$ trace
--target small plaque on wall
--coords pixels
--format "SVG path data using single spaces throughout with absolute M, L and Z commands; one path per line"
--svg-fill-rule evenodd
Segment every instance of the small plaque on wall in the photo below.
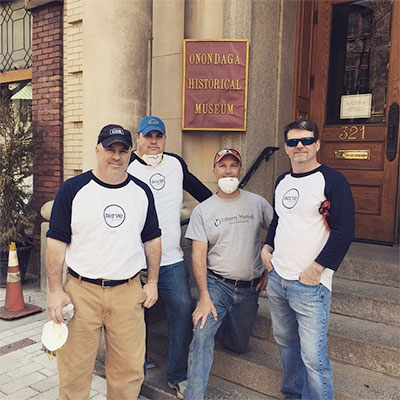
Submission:
M 369 118 L 371 115 L 371 108 L 372 94 L 371 93 L 367 94 L 345 95 L 341 96 L 341 100 L 340 117 L 342 119 Z
M 248 40 L 184 40 L 183 59 L 183 91 L 182 114 L 182 130 L 190 130 L 245 131 L 246 127 L 249 44 Z

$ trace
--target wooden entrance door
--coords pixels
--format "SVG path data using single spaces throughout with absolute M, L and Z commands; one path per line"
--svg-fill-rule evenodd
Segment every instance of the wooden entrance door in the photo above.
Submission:
M 400 0 L 330 0 L 326 1 L 299 1 L 297 53 L 298 61 L 294 112 L 296 117 L 301 115 L 315 121 L 320 130 L 322 144 L 319 157 L 321 162 L 341 171 L 350 182 L 356 206 L 356 238 L 370 241 L 392 243 L 397 241 L 397 207 L 399 160 L 399 141 L 397 135 L 399 120 L 400 86 L 400 32 L 399 28 Z

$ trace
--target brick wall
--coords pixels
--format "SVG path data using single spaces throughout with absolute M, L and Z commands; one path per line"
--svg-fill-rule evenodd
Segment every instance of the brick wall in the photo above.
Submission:
M 32 116 L 37 132 L 42 135 L 42 142 L 40 154 L 34 165 L 34 206 L 39 215 L 40 209 L 44 203 L 55 198 L 56 193 L 63 180 L 63 39 L 62 35 L 63 23 L 63 5 L 58 3 L 51 3 L 45 6 L 32 9 L 33 24 L 32 41 L 32 87 L 33 91 L 32 110 Z M 34 233 L 36 246 L 40 241 L 40 225 L 42 218 L 40 217 Z
M 64 180 L 82 172 L 83 154 L 83 21 L 82 0 L 64 0 L 64 103 Z

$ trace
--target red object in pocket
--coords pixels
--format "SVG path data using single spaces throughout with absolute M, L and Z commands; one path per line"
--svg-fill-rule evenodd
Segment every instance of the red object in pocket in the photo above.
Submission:
M 330 215 L 329 211 L 330 209 L 330 202 L 327 200 L 326 200 L 322 202 L 319 209 L 319 213 L 322 215 L 324 223 L 329 232 L 331 231 L 331 229 L 326 219 L 326 217 Z

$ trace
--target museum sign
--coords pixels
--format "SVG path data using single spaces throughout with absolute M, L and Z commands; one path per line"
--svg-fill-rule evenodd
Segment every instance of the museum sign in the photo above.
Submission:
M 248 68 L 249 48 L 249 40 L 184 40 L 183 81 L 183 107 L 182 130 L 189 130 L 246 131 L 246 125 Z

